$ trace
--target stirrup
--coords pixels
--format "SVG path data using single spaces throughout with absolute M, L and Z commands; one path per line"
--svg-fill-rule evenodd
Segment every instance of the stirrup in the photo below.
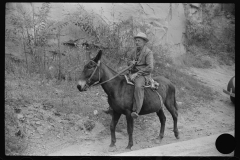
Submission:
M 134 119 L 138 118 L 139 115 L 135 112 L 132 112 L 131 115 Z

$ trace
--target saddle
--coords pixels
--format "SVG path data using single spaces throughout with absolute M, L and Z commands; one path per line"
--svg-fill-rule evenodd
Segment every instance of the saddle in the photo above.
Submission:
M 147 78 L 144 76 L 146 80 L 146 82 L 144 88 L 150 88 L 157 93 L 158 97 L 159 97 L 161 106 L 164 106 L 162 97 L 158 92 L 157 90 L 159 86 L 159 83 L 157 82 L 150 76 L 150 78 Z M 124 75 L 126 80 L 128 84 L 133 85 L 134 85 L 133 81 L 131 81 L 129 74 L 125 74 L 127 75 Z
M 152 77 L 148 78 L 145 77 L 146 81 L 144 82 L 146 82 L 144 88 L 146 88 L 150 87 L 152 89 L 158 90 L 156 89 L 158 89 L 159 83 L 155 81 Z M 130 75 L 129 74 L 125 74 L 127 75 L 124 75 L 126 80 L 128 84 L 133 85 L 134 85 L 133 81 L 130 79 Z

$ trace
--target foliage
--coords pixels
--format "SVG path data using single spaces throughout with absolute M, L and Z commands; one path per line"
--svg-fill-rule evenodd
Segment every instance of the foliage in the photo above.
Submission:
M 206 44 L 206 41 L 207 43 L 212 33 L 213 28 L 207 23 L 204 24 L 193 21 L 190 19 L 188 19 L 186 23 L 187 28 L 186 26 L 187 37 L 188 45 L 191 45 L 195 43 L 199 43 Z M 207 22 L 209 22 L 208 20 Z
M 37 64 L 35 65 L 41 66 L 41 63 L 38 62 L 40 56 L 38 52 L 38 47 L 40 46 L 41 47 L 46 44 L 47 38 L 48 38 L 46 32 L 47 34 L 48 25 L 51 25 L 50 21 L 48 21 L 48 17 L 47 16 L 49 13 L 50 9 L 50 5 L 46 3 L 43 3 L 41 8 L 38 13 L 34 9 L 34 7 L 31 3 L 32 10 L 27 9 L 26 7 L 30 7 L 31 6 L 27 4 L 17 3 L 15 8 L 13 7 L 10 12 L 6 15 L 6 33 L 5 40 L 8 41 L 13 41 L 14 43 L 13 39 L 16 39 L 15 43 L 20 44 L 24 49 L 26 66 L 27 70 L 32 68 L 32 64 Z M 33 62 L 34 63 L 29 63 L 29 62 Z
M 25 11 L 23 5 L 19 4 L 15 11 L 11 13 L 13 17 L 7 20 L 19 22 L 18 26 L 11 22 L 13 28 L 22 28 L 19 38 L 23 41 L 23 45 L 27 44 L 25 52 L 29 53 L 33 56 L 26 56 L 26 61 L 29 74 L 34 72 L 41 73 L 45 75 L 49 75 L 49 67 L 53 66 L 56 71 L 54 74 L 63 74 L 75 80 L 77 72 L 73 69 L 78 65 L 81 69 L 84 59 L 84 50 L 80 48 L 71 48 L 60 45 L 54 44 L 52 46 L 47 42 L 53 38 L 57 39 L 57 43 L 61 43 L 61 35 L 68 34 L 77 39 L 79 39 L 78 46 L 82 43 L 86 41 L 90 44 L 93 44 L 104 50 L 104 54 L 111 66 L 115 69 L 126 64 L 126 58 L 128 58 L 128 54 L 134 47 L 133 35 L 140 31 L 145 32 L 149 29 L 144 21 L 140 18 L 137 19 L 132 17 L 123 21 L 115 21 L 116 17 L 113 8 L 112 19 L 107 22 L 111 22 L 113 18 L 114 23 L 105 24 L 106 20 L 100 15 L 94 14 L 93 12 L 89 13 L 80 4 L 77 12 L 66 15 L 62 21 L 56 22 L 48 20 L 48 15 L 50 11 L 50 7 L 48 3 L 43 3 L 41 8 L 38 12 L 34 11 L 34 7 L 32 5 L 32 11 L 28 12 Z M 47 54 L 49 46 L 58 54 L 51 59 L 48 53 Z M 100 18 L 103 23 L 96 23 L 95 21 Z M 60 56 L 62 52 L 63 53 L 68 56 Z M 22 17 L 20 18 L 16 18 L 18 14 Z M 55 75 L 53 77 L 61 77 Z M 66 31 L 70 31 L 67 34 Z M 152 46 L 148 46 L 152 49 Z
M 202 11 L 202 21 L 200 22 L 194 21 L 191 16 L 187 16 L 186 27 L 186 47 L 189 52 L 193 54 L 196 50 L 192 50 L 192 46 L 196 46 L 196 47 L 205 49 L 208 53 L 209 55 L 213 55 L 219 58 L 220 63 L 224 63 L 230 65 L 235 59 L 235 25 L 230 21 L 228 19 L 221 11 L 220 9 L 215 7 L 215 5 L 209 4 L 202 4 L 199 9 L 199 13 L 201 9 Z M 221 55 L 225 55 L 224 57 Z M 221 25 L 218 24 L 221 23 Z M 220 14 L 220 19 L 219 17 Z
M 202 8 L 203 15 L 202 19 L 201 21 L 203 22 L 199 22 L 197 21 L 192 19 L 192 17 L 187 17 L 186 26 L 186 31 L 187 41 L 188 45 L 191 45 L 196 43 L 200 43 L 204 45 L 206 45 L 208 42 L 212 34 L 214 28 L 211 26 L 211 22 L 213 18 L 213 14 L 210 14 L 210 12 L 212 8 L 208 8 L 203 4 L 202 4 L 199 9 L 200 11 Z M 204 16 L 205 14 L 208 16 Z

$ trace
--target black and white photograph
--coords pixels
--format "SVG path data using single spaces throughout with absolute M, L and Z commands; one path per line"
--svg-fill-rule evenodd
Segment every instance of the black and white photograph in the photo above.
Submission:
M 108 3 L 28 2 L 7 2 L 5 6 L 5 113 L 5 156 L 99 156 L 122 157 L 127 156 L 142 157 L 161 156 L 177 157 L 186 156 L 209 157 L 234 157 L 236 144 L 235 137 L 235 4 L 229 3 Z

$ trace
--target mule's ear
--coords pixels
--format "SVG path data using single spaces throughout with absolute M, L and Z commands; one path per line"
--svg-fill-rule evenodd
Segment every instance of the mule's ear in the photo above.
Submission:
M 99 51 L 95 58 L 94 59 L 94 60 L 97 64 L 98 62 L 101 58 L 102 54 L 102 50 L 99 50 Z

